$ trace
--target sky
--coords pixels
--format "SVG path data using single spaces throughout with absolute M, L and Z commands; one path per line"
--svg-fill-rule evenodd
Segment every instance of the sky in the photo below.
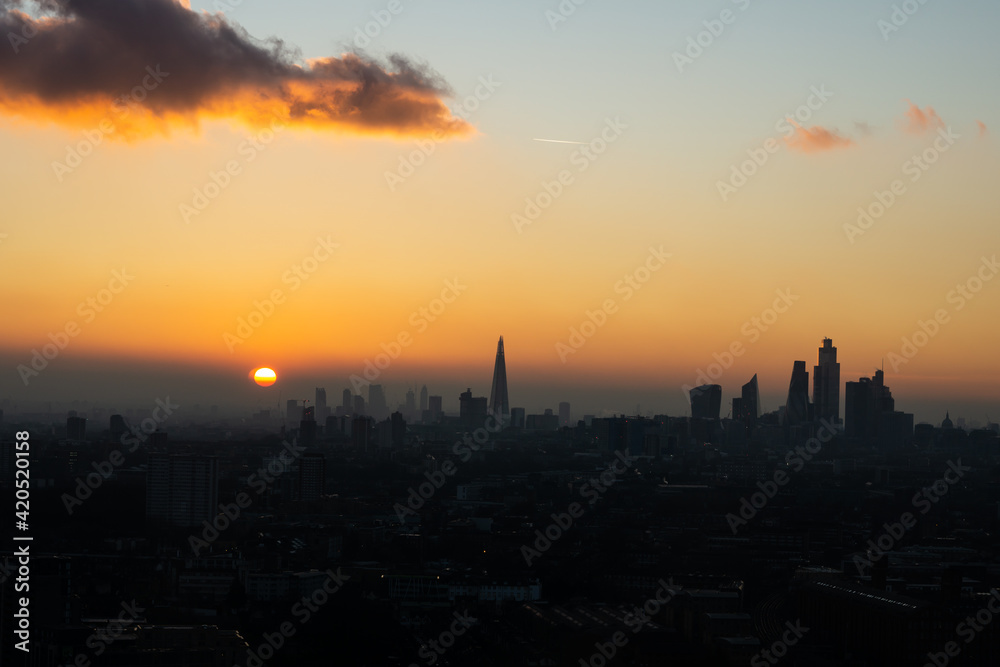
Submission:
M 456 411 L 460 390 L 488 396 L 497 338 L 504 336 L 512 405 L 538 411 L 568 399 L 576 416 L 613 412 L 686 414 L 685 388 L 708 380 L 723 385 L 724 406 L 756 372 L 767 409 L 783 404 L 794 360 L 806 360 L 810 373 L 824 336 L 838 346 L 842 382 L 884 370 L 899 408 L 938 423 L 946 411 L 982 421 L 1000 414 L 1000 361 L 995 346 L 1000 301 L 996 131 L 1000 126 L 1000 90 L 995 86 L 1000 6 L 991 2 L 784 1 L 638 2 L 380 0 L 359 2 L 284 1 L 60 0 L 45 4 L 0 0 L 0 173 L 5 205 L 0 224 L 0 401 L 9 408 L 74 398 L 144 403 L 168 394 L 208 403 L 259 408 L 324 387 L 335 397 L 372 364 L 392 403 L 423 383 Z M 249 369 L 274 367 L 279 382 L 264 390 L 247 380 Z

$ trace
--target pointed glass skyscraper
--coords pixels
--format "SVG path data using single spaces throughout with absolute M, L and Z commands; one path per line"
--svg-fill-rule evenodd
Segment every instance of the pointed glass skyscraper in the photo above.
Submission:
M 504 423 L 508 423 L 510 418 L 510 409 L 509 404 L 503 340 L 501 335 L 498 344 L 490 398 L 488 407 L 489 412 Z

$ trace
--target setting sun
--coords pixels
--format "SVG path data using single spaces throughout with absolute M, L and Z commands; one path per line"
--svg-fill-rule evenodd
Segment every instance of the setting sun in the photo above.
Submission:
M 265 367 L 263 368 L 259 368 L 251 373 L 254 381 L 259 385 L 263 387 L 268 387 L 274 384 L 277 378 L 274 370 Z

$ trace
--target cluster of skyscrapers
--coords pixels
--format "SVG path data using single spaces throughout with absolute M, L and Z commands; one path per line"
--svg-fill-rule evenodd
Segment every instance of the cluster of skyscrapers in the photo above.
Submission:
M 878 370 L 872 378 L 864 378 L 845 384 L 845 410 L 842 422 L 840 407 L 840 364 L 837 360 L 837 349 L 830 338 L 825 338 L 818 352 L 818 360 L 813 370 L 810 401 L 810 384 L 806 361 L 794 361 L 785 404 L 778 409 L 780 424 L 791 427 L 800 426 L 820 421 L 843 425 L 846 436 L 861 439 L 883 439 L 892 444 L 903 444 L 913 435 L 913 414 L 896 411 L 890 388 L 885 385 L 883 370 Z M 715 384 L 698 386 L 690 390 L 691 413 L 693 418 L 715 420 L 720 418 L 722 398 L 722 386 Z M 748 427 L 754 426 L 762 413 L 759 385 L 756 373 L 751 380 L 742 387 L 741 396 L 733 399 L 731 417 L 746 423 Z

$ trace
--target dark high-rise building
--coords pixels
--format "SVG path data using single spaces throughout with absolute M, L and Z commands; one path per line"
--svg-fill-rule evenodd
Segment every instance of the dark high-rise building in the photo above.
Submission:
M 298 461 L 298 496 L 301 501 L 317 500 L 323 493 L 325 488 L 325 458 L 322 454 L 314 452 L 305 452 Z
M 204 520 L 212 521 L 218 512 L 218 460 L 214 457 L 186 454 L 175 454 L 157 453 L 149 455 L 146 490 L 146 515 L 148 520 L 161 521 L 173 526 L 186 527 L 200 526 Z
M 484 397 L 472 397 L 471 387 L 460 395 L 460 420 L 466 425 L 481 425 L 485 422 L 487 414 L 487 399 Z
M 873 393 L 870 386 L 871 382 L 870 378 L 861 378 L 858 382 L 845 382 L 845 435 L 849 437 L 863 437 L 867 435 L 871 421 L 870 416 L 874 411 Z
M 302 419 L 299 426 L 299 437 L 302 442 L 307 443 L 311 443 L 315 442 L 317 433 L 317 422 L 315 418 L 315 406 L 303 407 L 302 414 Z
M 342 407 L 345 414 L 350 415 L 353 409 L 353 398 L 352 393 L 350 389 L 344 389 L 342 393 Z
M 890 388 L 884 384 L 884 373 L 879 369 L 872 378 L 862 378 L 855 382 L 846 382 L 845 387 L 845 436 L 866 440 L 878 440 L 885 447 L 902 447 L 911 443 L 913 435 L 913 414 L 897 412 Z
M 66 421 L 67 437 L 70 440 L 77 440 L 81 441 L 85 439 L 86 427 L 86 418 L 78 417 L 75 412 L 71 412 Z
M 840 372 L 840 365 L 837 361 L 837 348 L 832 346 L 832 339 L 824 338 L 823 345 L 819 350 L 818 357 L 818 365 L 814 366 L 813 383 L 813 402 L 816 419 L 825 419 L 833 423 L 839 422 L 840 405 L 839 398 Z
M 459 413 L 460 419 L 463 423 L 468 421 L 471 410 L 472 395 L 471 388 L 468 388 L 466 392 L 461 393 L 459 399 L 460 408 Z
M 711 419 L 718 420 L 720 416 L 722 396 L 722 386 L 714 384 L 712 385 L 704 385 L 690 389 L 691 412 L 692 418 L 703 419 Z
M 511 425 L 515 428 L 525 428 L 525 408 L 511 408 Z
M 411 420 L 416 413 L 416 406 L 415 395 L 412 389 L 408 389 L 406 395 L 405 410 L 404 414 Z
M 443 400 L 441 396 L 428 396 L 428 410 L 430 414 L 430 422 L 435 423 L 441 419 L 443 412 Z
M 322 422 L 328 415 L 327 397 L 325 388 L 315 388 L 315 399 L 314 404 L 316 409 L 315 414 L 316 420 Z
M 789 425 L 797 425 L 806 423 L 810 421 L 809 384 L 809 377 L 805 361 L 795 361 L 793 367 L 786 404 L 785 417 L 785 423 Z
M 560 427 L 569 426 L 570 424 L 570 419 L 571 415 L 570 410 L 570 403 L 566 402 L 561 402 L 559 405 L 559 423 Z
M 353 407 L 352 409 L 354 416 L 362 416 L 366 414 L 366 409 L 364 397 L 360 395 L 353 396 Z
M 426 385 L 423 385 L 420 392 L 420 402 L 419 409 L 421 413 L 428 410 L 428 390 Z
M 510 413 L 504 351 L 503 337 L 501 336 L 498 343 L 488 409 L 490 414 L 505 423 L 509 421 Z
M 740 399 L 734 399 L 734 411 L 733 418 L 742 420 L 749 426 L 754 426 L 761 414 L 760 395 L 757 375 L 755 374 L 750 381 L 742 386 Z M 737 409 L 737 400 L 739 401 Z
M 355 416 L 352 422 L 351 438 L 353 448 L 359 452 L 370 452 L 373 426 L 373 420 L 369 417 L 359 416 Z

